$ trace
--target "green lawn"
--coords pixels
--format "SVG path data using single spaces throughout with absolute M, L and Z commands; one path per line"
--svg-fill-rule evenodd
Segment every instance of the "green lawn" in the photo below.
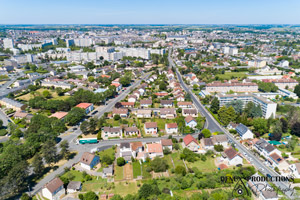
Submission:
M 214 158 L 210 157 L 207 156 L 207 160 L 205 161 L 199 160 L 197 161 L 192 163 L 185 161 L 188 167 L 191 168 L 196 167 L 200 170 L 198 171 L 205 172 L 211 172 L 216 170 L 217 168 L 214 163 Z
M 124 171 L 123 173 L 123 167 L 117 166 L 115 166 L 115 180 L 122 180 L 123 179 L 123 175 Z
M 133 162 L 133 177 L 136 178 L 139 176 L 141 176 L 141 166 L 139 162 L 137 161 L 135 162 Z
M 164 158 L 167 162 L 170 170 L 171 168 L 172 170 L 173 166 L 171 159 L 171 154 L 167 155 L 165 155 Z
M 184 166 L 184 164 L 182 160 L 180 158 L 180 152 L 175 152 L 177 153 L 172 153 L 171 156 L 173 160 L 175 167 L 177 167 L 179 165 Z
M 150 173 L 146 171 L 146 169 L 149 164 L 150 163 L 143 163 L 142 166 L 142 175 L 144 179 L 151 178 L 151 174 Z
M 111 148 L 109 148 L 103 151 L 98 152 L 99 157 L 100 155 L 100 161 L 101 159 L 104 155 L 109 155 L 112 159 L 113 161 L 115 158 L 115 148 L 114 150 L 112 146 Z
M 106 122 L 107 123 L 113 126 L 119 126 L 123 124 L 122 122 L 121 124 L 121 120 L 120 120 L 117 120 L 117 121 L 113 119 L 107 119 Z M 134 124 L 134 120 L 133 119 L 125 118 L 123 119 L 122 120 L 124 120 L 128 121 L 128 125 L 131 126 Z
M 215 75 L 217 76 L 221 79 L 225 79 L 229 80 L 227 79 L 232 79 L 233 76 L 235 78 L 233 79 L 238 78 L 247 77 L 246 73 L 244 72 L 225 72 L 225 74 L 219 74 Z
M 67 178 L 71 176 L 75 177 L 74 178 L 73 181 L 82 181 L 83 177 L 82 174 L 83 173 L 76 170 L 71 170 L 66 173 L 62 175 L 62 177 L 66 177 Z

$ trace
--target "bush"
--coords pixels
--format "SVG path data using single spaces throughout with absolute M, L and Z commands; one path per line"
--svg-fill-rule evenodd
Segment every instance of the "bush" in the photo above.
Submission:
M 175 173 L 179 175 L 185 176 L 186 174 L 186 170 L 184 166 L 178 165 L 175 169 Z
M 123 157 L 119 157 L 117 160 L 117 164 L 118 166 L 122 166 L 125 165 L 125 161 Z
M 230 129 L 229 132 L 233 134 L 237 134 L 237 131 L 234 129 Z
M 5 136 L 7 134 L 7 130 L 2 128 L 1 130 L 0 128 L 0 136 Z
M 203 134 L 205 138 L 207 138 L 211 137 L 211 133 L 210 130 L 206 129 L 203 129 L 202 131 L 202 135 Z

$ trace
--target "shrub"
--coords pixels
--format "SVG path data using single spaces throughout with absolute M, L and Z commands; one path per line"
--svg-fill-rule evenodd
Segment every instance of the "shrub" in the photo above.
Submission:
M 117 164 L 118 166 L 122 166 L 125 165 L 125 161 L 123 157 L 119 157 L 117 160 Z

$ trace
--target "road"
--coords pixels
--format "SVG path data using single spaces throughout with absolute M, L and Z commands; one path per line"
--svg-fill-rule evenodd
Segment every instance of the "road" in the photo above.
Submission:
M 73 164 L 78 162 L 84 152 L 89 152 L 93 149 L 97 148 L 100 150 L 107 147 L 118 144 L 122 141 L 127 141 L 125 140 L 117 140 L 101 141 L 97 144 L 82 145 L 78 145 L 74 142 L 81 133 L 80 129 L 78 128 L 74 132 L 72 129 L 73 127 L 60 136 L 61 140 L 60 142 L 64 140 L 68 141 L 69 143 L 70 151 L 77 151 L 78 153 L 75 157 L 71 159 L 66 163 L 65 164 L 46 176 L 33 187 L 31 192 L 29 194 L 34 195 L 40 191 L 44 185 L 50 181 L 58 175 L 62 174 L 64 172 L 64 168 L 69 167 L 67 168 L 72 167 Z M 105 107 L 99 107 L 92 112 L 96 111 L 95 110 L 99 111 L 95 114 L 90 116 L 93 117 L 100 117 L 106 112 L 108 112 L 113 109 L 114 105 L 118 102 L 125 98 L 130 92 L 133 89 L 140 85 L 141 81 L 142 80 L 147 79 L 151 73 L 147 73 L 149 74 L 146 74 L 120 94 L 115 98 L 110 101 Z M 137 140 L 146 141 L 151 141 L 151 138 L 147 138 L 143 139 L 139 139 Z M 133 140 L 135 141 L 138 139 L 129 139 L 129 141 Z M 159 140 L 159 138 L 155 138 L 152 140 Z M 66 133 L 68 132 L 73 132 L 70 134 Z M 59 144 L 56 145 L 59 146 Z
M 185 91 L 191 94 L 191 97 L 193 102 L 202 115 L 206 118 L 207 125 L 206 125 L 209 130 L 213 132 L 220 131 L 220 132 L 224 132 L 228 137 L 228 138 L 235 146 L 241 153 L 246 153 L 251 160 L 252 158 L 252 163 L 261 173 L 265 175 L 269 174 L 273 177 L 280 176 L 275 171 L 264 165 L 264 164 L 260 159 L 253 155 L 251 151 L 249 150 L 232 136 L 227 130 L 220 125 L 201 103 L 194 93 L 191 92 L 190 88 L 187 87 L 182 78 L 177 68 L 176 69 L 176 73 L 179 81 L 181 85 Z M 275 185 L 283 191 L 287 191 L 283 193 L 285 193 L 287 197 L 291 199 L 296 199 L 293 195 L 293 190 L 292 192 L 289 188 L 289 184 L 284 182 L 273 182 Z M 170 65 L 175 67 L 175 66 L 171 58 L 172 57 L 169 57 L 169 61 Z

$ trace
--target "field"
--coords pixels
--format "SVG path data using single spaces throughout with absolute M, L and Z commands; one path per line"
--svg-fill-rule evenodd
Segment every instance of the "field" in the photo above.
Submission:
M 69 98 L 68 96 L 58 96 L 56 92 L 54 91 L 52 91 L 48 89 L 41 88 L 35 91 L 35 95 L 34 95 L 30 93 L 23 95 L 19 97 L 18 98 L 18 99 L 26 101 L 28 101 L 36 96 L 42 96 L 43 91 L 48 90 L 51 94 L 52 98 L 49 99 L 62 100 Z
M 142 166 L 142 175 L 144 179 L 151 178 L 151 174 L 150 173 L 146 171 L 146 169 L 149 164 L 147 163 L 143 163 Z
M 244 72 L 225 72 L 225 74 L 219 74 L 215 75 L 217 76 L 221 79 L 226 79 L 228 80 L 233 78 L 231 77 L 235 77 L 233 79 L 245 77 L 247 77 L 246 73 Z
M 172 153 L 171 156 L 175 165 L 175 167 L 180 166 L 178 165 L 184 166 L 184 164 L 182 160 L 180 158 L 180 152 L 175 152 L 177 153 Z
M 105 121 L 109 124 L 113 126 L 119 126 L 123 124 L 124 123 L 121 123 L 121 120 L 108 119 Z M 124 118 L 126 119 L 122 119 L 122 121 L 124 120 L 128 121 L 128 125 L 131 126 L 134 124 L 134 119 L 128 118 Z
M 217 168 L 214 163 L 214 158 L 207 156 L 207 160 L 205 161 L 199 160 L 195 162 L 191 163 L 186 161 L 187 166 L 190 168 L 191 168 L 195 167 L 199 169 L 199 171 L 204 172 L 211 172 L 216 171 Z
M 98 155 L 100 156 L 100 160 L 104 155 L 109 155 L 113 161 L 115 157 L 115 150 L 112 146 L 111 148 L 109 148 L 99 152 Z
M 124 172 L 123 167 L 122 167 L 115 165 L 115 180 L 123 180 L 123 174 Z
M 133 162 L 132 166 L 133 164 L 133 178 L 138 178 L 136 177 L 141 176 L 141 167 L 140 163 L 136 161 L 137 162 Z

